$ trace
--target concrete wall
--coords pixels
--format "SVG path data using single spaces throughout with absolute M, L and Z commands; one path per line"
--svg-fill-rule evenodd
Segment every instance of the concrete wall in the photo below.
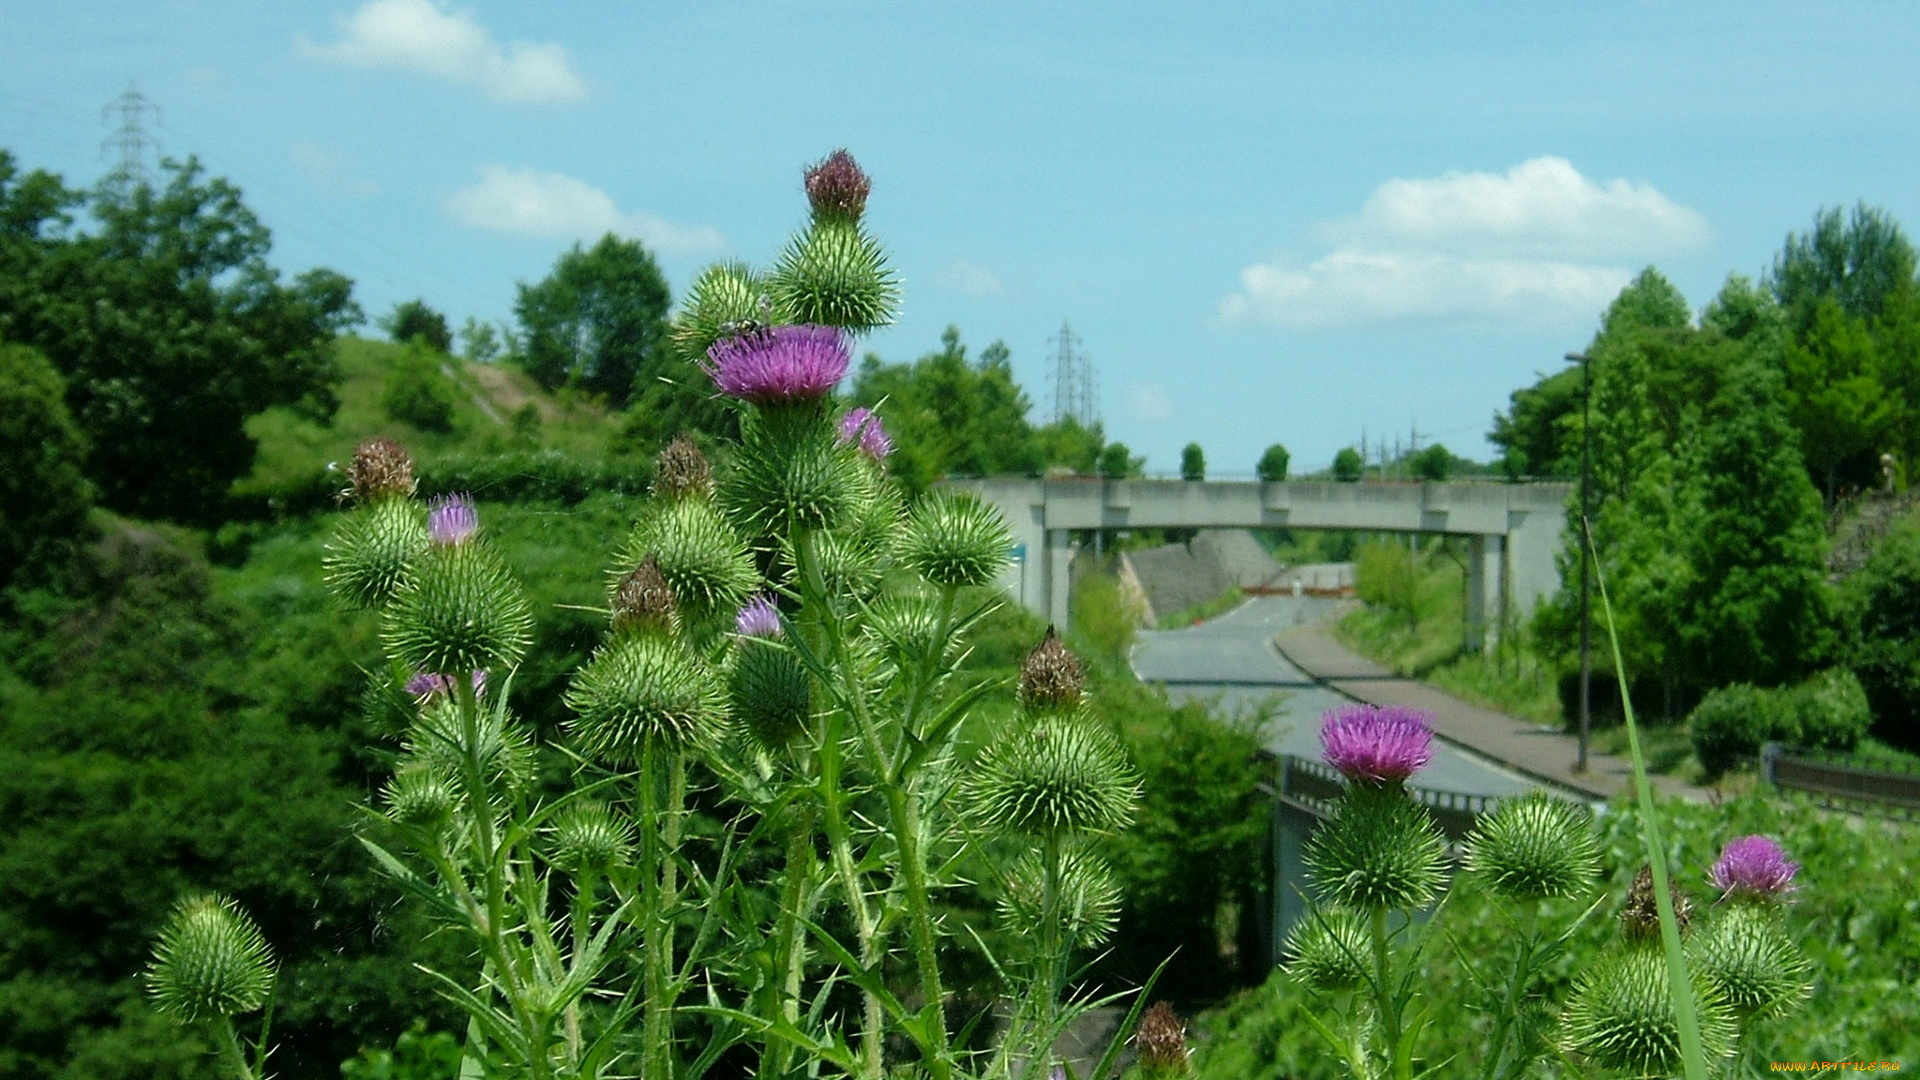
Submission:
M 1490 630 L 1504 613 L 1523 615 L 1560 585 L 1555 557 L 1559 549 L 1571 485 L 1471 483 L 1417 484 L 1292 481 L 1274 483 L 1072 479 L 1050 480 L 1003 478 L 950 482 L 950 486 L 973 491 L 1001 510 L 1014 537 L 1016 558 L 1002 582 L 1026 607 L 1062 626 L 1067 622 L 1071 531 L 1165 527 L 1202 528 L 1278 528 L 1440 533 L 1470 537 L 1470 622 Z

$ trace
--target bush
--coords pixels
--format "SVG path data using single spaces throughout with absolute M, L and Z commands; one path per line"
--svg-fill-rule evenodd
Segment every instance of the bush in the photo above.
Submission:
M 598 492 L 628 495 L 645 494 L 652 478 L 651 464 L 631 459 L 589 459 L 551 449 L 488 455 L 451 455 L 423 463 L 416 469 L 421 497 L 461 493 L 496 502 L 555 502 L 572 505 Z
M 1444 482 L 1451 476 L 1458 460 L 1443 445 L 1435 443 L 1413 456 L 1411 463 L 1414 473 L 1420 480 L 1432 482 Z
M 1708 694 L 1689 716 L 1690 735 L 1697 755 L 1710 778 L 1728 770 L 1742 758 L 1756 755 L 1765 742 L 1775 741 L 1822 750 L 1852 751 L 1867 731 L 1871 718 L 1866 697 L 1858 679 L 1842 667 L 1823 672 L 1796 686 L 1782 689 L 1760 689 L 1742 683 L 1720 688 Z
M 81 470 L 86 445 L 64 401 L 65 386 L 57 371 L 40 353 L 20 346 L 0 345 L 0 459 L 8 464 L 0 473 L 0 503 L 8 508 L 0 522 L 0 585 L 6 584 L 21 567 L 44 562 L 78 538 L 84 529 L 90 501 L 90 489 Z
M 1791 738 L 1798 745 L 1825 750 L 1852 751 L 1870 727 L 1872 718 L 1865 692 L 1858 678 L 1846 668 L 1834 668 L 1817 675 L 1787 693 L 1784 712 L 1790 718 Z
M 387 376 L 381 399 L 382 408 L 394 419 L 424 431 L 445 433 L 451 430 L 454 410 L 455 392 L 451 383 L 440 370 L 432 354 L 418 347 L 409 347 Z
M 1343 482 L 1356 482 L 1361 479 L 1365 469 L 1364 460 L 1355 448 L 1347 447 L 1340 450 L 1334 458 L 1332 468 L 1335 480 Z
M 1204 481 L 1206 469 L 1203 448 L 1197 443 L 1189 443 L 1182 449 L 1181 470 L 1182 479 L 1188 481 Z
M 1860 682 L 1874 718 L 1874 734 L 1885 742 L 1911 750 L 1920 750 L 1920 523 L 1910 520 L 1890 531 L 1877 543 L 1866 565 L 1845 582 L 1843 607 L 1851 633 L 1848 664 Z
M 1287 477 L 1290 455 L 1283 445 L 1277 443 L 1269 446 L 1263 453 L 1256 466 L 1256 470 L 1259 480 L 1267 482 L 1284 481 Z
M 418 341 L 440 353 L 450 353 L 452 346 L 452 336 L 444 316 L 431 308 L 421 298 L 400 303 L 383 322 L 395 342 L 403 344 Z
M 1405 544 L 1389 540 L 1368 542 L 1356 554 L 1356 587 L 1362 601 L 1401 616 L 1417 627 L 1419 616 L 1418 598 L 1421 569 L 1417 557 Z
M 1793 723 L 1790 715 L 1783 710 L 1777 694 L 1745 684 L 1734 684 L 1711 691 L 1688 717 L 1689 730 L 1695 753 L 1708 777 L 1716 777 L 1734 767 L 1743 758 L 1755 755 L 1764 742 L 1780 738 Z

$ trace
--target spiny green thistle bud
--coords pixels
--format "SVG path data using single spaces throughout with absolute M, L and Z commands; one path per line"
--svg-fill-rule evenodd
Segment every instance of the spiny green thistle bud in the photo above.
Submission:
M 711 498 L 714 489 L 712 467 L 691 437 L 683 433 L 671 440 L 658 456 L 656 464 L 656 475 L 650 491 L 655 497 L 674 500 L 689 498 Z
M 795 528 L 819 530 L 835 527 L 850 510 L 863 467 L 858 463 L 859 451 L 837 445 L 831 428 L 815 404 L 760 410 L 743 419 L 742 447 L 719 491 L 732 519 L 752 535 L 783 535 Z
M 880 553 L 846 534 L 835 531 L 819 533 L 815 550 L 819 569 L 829 591 L 837 595 L 855 597 L 865 601 L 871 599 L 879 592 L 884 567 Z
M 514 721 L 502 696 L 476 707 L 473 730 L 469 733 L 460 702 L 441 696 L 425 702 L 403 741 L 408 753 L 423 766 L 431 768 L 441 777 L 461 776 L 470 756 L 478 760 L 486 779 L 517 791 L 533 778 L 535 759 L 530 736 L 520 724 Z
M 742 328 L 792 320 L 778 318 L 771 309 L 767 284 L 745 263 L 734 262 L 710 266 L 698 275 L 690 287 L 681 312 L 670 330 L 672 341 L 687 362 L 697 364 L 705 362 L 709 350 L 716 341 Z
M 408 499 L 415 493 L 417 485 L 413 475 L 411 457 L 396 441 L 382 437 L 376 437 L 358 444 L 348 471 L 350 487 L 341 494 L 364 504 L 390 498 Z
M 1508 899 L 1525 902 L 1575 896 L 1586 890 L 1599 873 L 1599 853 L 1589 814 L 1566 802 L 1538 792 L 1502 801 L 1492 813 L 1480 817 L 1467 841 L 1467 867 L 1485 878 L 1494 892 Z
M 811 692 L 809 676 L 799 659 L 771 638 L 747 636 L 740 640 L 737 657 L 729 682 L 729 702 L 733 716 L 757 743 L 769 748 L 783 747 L 805 731 L 811 716 Z
M 1062 851 L 1056 890 L 1057 915 L 1066 941 L 1072 948 L 1093 948 L 1109 938 L 1116 926 L 1122 898 L 1109 866 L 1097 855 L 1080 844 L 1071 844 Z M 1005 888 L 997 907 L 1002 924 L 1016 935 L 1037 935 L 1046 917 L 1046 866 L 1037 852 L 1028 852 L 1015 862 L 1005 881 Z
M 553 848 L 551 858 L 552 863 L 571 874 L 604 873 L 613 867 L 629 865 L 636 842 L 632 825 L 601 802 L 576 801 L 560 812 L 552 826 Z
M 531 641 L 531 610 L 522 590 L 498 558 L 482 545 L 469 540 L 458 543 L 432 545 L 415 563 L 413 572 L 387 609 L 382 634 L 389 653 L 414 670 L 432 672 L 506 671 L 512 669 Z
M 1626 902 L 1620 914 L 1623 932 L 1629 940 L 1637 942 L 1657 942 L 1661 935 L 1657 899 L 1650 865 L 1643 865 L 1631 885 Z M 1692 912 L 1691 901 L 1687 894 L 1676 887 L 1672 891 L 1673 908 L 1678 931 L 1684 935 L 1689 927 Z
M 1289 930 L 1284 950 L 1291 958 L 1285 965 L 1288 972 L 1307 986 L 1324 991 L 1347 990 L 1360 986 L 1366 980 L 1371 947 L 1368 931 L 1361 916 L 1341 907 L 1323 906 L 1310 911 Z
M 612 600 L 612 629 L 616 634 L 636 630 L 653 630 L 671 634 L 678 630 L 678 611 L 674 592 L 661 572 L 656 558 L 650 554 L 640 565 L 624 575 L 616 586 Z
M 1443 880 L 1444 840 L 1428 812 L 1396 786 L 1357 782 L 1348 785 L 1331 818 L 1313 833 L 1306 851 L 1306 862 L 1319 889 L 1335 904 L 1362 912 L 1377 908 L 1418 910 L 1433 900 Z
M 1805 1000 L 1811 989 L 1807 981 L 1811 966 L 1807 958 L 1785 932 L 1776 914 L 1756 905 L 1738 904 L 1725 907 L 1704 929 L 1691 937 L 1694 970 L 1720 993 L 1739 1021 L 1787 1012 Z
M 407 764 L 398 769 L 386 786 L 384 793 L 388 817 L 398 824 L 414 828 L 431 829 L 443 824 L 451 817 L 455 796 L 451 786 L 436 768 L 424 761 Z
M 385 498 L 369 502 L 343 516 L 329 545 L 323 564 L 325 581 L 338 598 L 352 608 L 377 609 L 386 605 L 408 580 L 413 563 L 429 544 L 423 514 L 417 505 L 403 498 Z
M 733 614 L 759 581 L 752 558 L 720 511 L 706 500 L 690 499 L 655 507 L 635 527 L 624 546 L 619 563 L 622 575 L 651 558 L 671 592 L 674 604 L 688 624 L 696 627 Z
M 1110 734 L 1084 723 L 1042 723 L 997 741 L 981 754 L 966 784 L 978 817 L 997 828 L 1016 833 L 1108 833 L 1130 824 L 1140 785 L 1118 742 Z
M 931 491 L 913 508 L 899 553 L 903 561 L 935 585 L 959 587 L 991 584 L 1010 560 L 1013 542 L 999 513 L 970 492 Z
M 838 327 L 859 334 L 892 322 L 900 293 L 900 281 L 888 266 L 883 249 L 854 222 L 816 219 L 807 231 L 797 236 L 779 258 L 770 280 L 775 304 L 797 323 Z
M 194 1023 L 251 1012 L 263 1006 L 274 980 L 274 962 L 259 927 L 229 898 L 211 895 L 184 898 L 173 911 L 155 947 L 153 959 L 146 972 L 147 988 L 157 1010 L 179 1023 Z
M 719 724 L 721 701 L 712 676 L 677 640 L 644 635 L 619 638 L 600 649 L 574 679 L 564 701 L 578 714 L 566 727 L 583 755 L 617 766 L 637 764 L 649 741 L 672 753 L 703 743 Z
M 1079 659 L 1064 645 L 1053 626 L 1049 625 L 1042 642 L 1031 651 L 1024 660 L 1019 677 L 1018 696 L 1022 705 L 1032 712 L 1071 712 L 1077 710 L 1083 701 L 1085 679 Z
M 1665 955 L 1659 950 L 1631 949 L 1608 954 L 1579 975 L 1561 1016 L 1561 1041 L 1564 1049 L 1603 1069 L 1644 1077 L 1671 1077 L 1682 1069 L 1680 1035 Z M 1730 1013 L 1715 991 L 1697 976 L 1693 992 L 1702 1045 L 1709 1061 L 1728 1056 L 1736 1030 Z
M 1191 1075 L 1192 1068 L 1186 1041 L 1186 1028 L 1169 1003 L 1163 1001 L 1157 1003 L 1146 1011 L 1135 1034 L 1134 1042 L 1143 1076 L 1151 1080 L 1170 1080 Z
M 936 664 L 944 661 L 955 643 L 940 637 L 938 619 L 934 606 L 919 596 L 886 595 L 877 599 L 868 610 L 868 630 L 877 641 L 883 654 L 898 668 L 914 668 L 932 659 Z

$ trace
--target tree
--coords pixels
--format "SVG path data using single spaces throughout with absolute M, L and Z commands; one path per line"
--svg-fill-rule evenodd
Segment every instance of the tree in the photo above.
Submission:
M 1831 295 L 1815 301 L 1809 322 L 1784 349 L 1785 393 L 1808 470 L 1824 492 L 1826 505 L 1833 505 L 1842 481 L 1857 486 L 1871 486 L 1879 472 L 1879 454 L 1894 441 L 1909 410 L 1900 393 L 1882 384 L 1878 344 L 1865 319 L 1847 313 Z
M 878 409 L 897 449 L 889 459 L 890 469 L 914 490 L 923 490 L 942 476 L 1038 475 L 1047 463 L 1043 449 L 1027 418 L 1031 403 L 1013 377 L 1008 348 L 998 341 L 990 345 L 971 363 L 957 327 L 949 326 L 942 335 L 940 348 L 909 364 L 889 364 L 868 353 L 855 375 L 851 395 L 855 404 Z
M 394 341 L 404 345 L 418 340 L 434 351 L 445 354 L 451 352 L 453 340 L 445 317 L 428 306 L 422 298 L 399 303 L 383 323 Z
M 1206 469 L 1204 453 L 1199 443 L 1189 443 L 1183 448 L 1181 462 L 1181 474 L 1184 481 L 1204 481 Z
M 1508 412 L 1495 414 L 1493 428 L 1487 439 L 1502 450 L 1501 468 L 1510 478 L 1570 476 L 1578 473 L 1580 448 L 1578 427 L 1583 386 L 1582 375 L 1577 366 L 1540 376 L 1534 385 L 1513 391 Z
M 1097 421 L 1089 427 L 1083 427 L 1076 417 L 1069 415 L 1035 430 L 1036 441 L 1040 447 L 1042 460 L 1048 468 L 1062 468 L 1080 475 L 1091 475 L 1097 471 L 1098 458 L 1105 441 L 1102 425 Z
M 452 430 L 456 390 L 441 370 L 441 361 L 423 338 L 415 337 L 401 351 L 399 358 L 387 373 L 381 396 L 381 407 L 393 418 L 425 431 L 445 433 Z
M 239 190 L 222 179 L 205 180 L 198 162 L 167 163 L 165 187 L 102 188 L 90 201 L 97 230 L 74 234 L 61 224 L 78 197 L 41 172 L 15 184 L 11 158 L 0 153 L 0 226 L 5 233 L 6 286 L 0 286 L 0 325 L 11 339 L 39 348 L 65 378 L 68 407 L 92 447 L 87 468 L 106 505 L 126 513 L 204 523 L 217 518 L 230 484 L 251 469 L 256 447 L 242 422 L 266 408 L 283 405 L 315 419 L 327 419 L 335 408 L 332 342 L 338 332 L 361 319 L 347 279 L 326 269 L 309 271 L 285 285 L 267 261 L 271 236 L 242 202 Z
M 589 250 L 577 245 L 560 257 L 550 275 L 536 285 L 520 284 L 515 309 L 525 338 L 520 363 L 546 387 L 574 386 L 603 395 L 619 407 L 645 395 L 656 410 L 670 399 L 683 411 L 687 404 L 676 399 L 691 397 L 702 403 L 711 396 L 703 375 L 679 362 L 666 340 L 669 289 L 652 256 L 640 242 L 607 233 Z M 663 377 L 672 383 L 673 392 L 662 397 L 655 387 Z M 690 410 L 709 422 L 714 418 L 697 409 Z M 664 433 L 669 439 L 678 429 Z
M 490 363 L 500 356 L 503 348 L 500 335 L 493 324 L 469 316 L 463 324 L 458 334 L 463 355 L 470 361 L 483 364 Z
M 1861 682 L 1875 717 L 1874 734 L 1881 739 L 1920 752 L 1920 521 L 1910 517 L 1892 528 L 1875 546 L 1865 566 L 1846 580 L 1842 596 L 1850 636 L 1847 646 L 1848 663 Z
M 1358 482 L 1364 473 L 1364 461 L 1358 451 L 1351 447 L 1343 447 L 1334 457 L 1332 467 L 1334 478 L 1342 482 Z
M 1284 481 L 1287 477 L 1290 456 L 1284 445 L 1276 443 L 1269 446 L 1263 453 L 1256 466 L 1256 472 L 1260 481 L 1271 482 Z
M 1769 282 L 1795 333 L 1802 333 L 1811 323 L 1820 300 L 1833 299 L 1846 314 L 1863 319 L 1876 319 L 1896 296 L 1915 290 L 1916 252 L 1896 221 L 1886 211 L 1859 203 L 1845 219 L 1838 207 L 1821 209 L 1810 232 L 1790 234 L 1772 269 Z
M 1099 457 L 1098 470 L 1102 477 L 1110 479 L 1125 479 L 1143 475 L 1145 457 L 1132 457 L 1125 443 L 1114 442 L 1106 444 Z
M 1432 482 L 1444 482 L 1451 476 L 1459 460 L 1441 444 L 1435 443 L 1413 455 L 1410 462 L 1414 475 L 1421 480 Z
M 84 442 L 65 404 L 63 384 L 57 371 L 41 354 L 22 346 L 0 344 L 0 459 L 8 463 L 0 472 L 0 502 L 8 509 L 0 519 L 0 588 L 8 584 L 22 568 L 37 564 L 82 534 L 91 493 L 81 468 L 85 450 Z

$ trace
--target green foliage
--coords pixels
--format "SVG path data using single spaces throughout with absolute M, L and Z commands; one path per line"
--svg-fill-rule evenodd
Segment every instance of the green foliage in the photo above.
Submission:
M 1577 366 L 1541 376 L 1534 385 L 1513 391 L 1507 412 L 1496 414 L 1488 440 L 1503 450 L 1499 466 L 1508 477 L 1566 477 L 1578 475 L 1581 449 L 1578 429 L 1582 389 L 1582 374 Z
M 560 257 L 550 275 L 535 285 L 520 284 L 515 309 L 525 338 L 519 362 L 545 387 L 575 386 L 606 397 L 618 407 L 633 401 L 664 413 L 662 443 L 684 427 L 714 430 L 721 412 L 707 405 L 708 392 L 703 375 L 676 360 L 666 341 L 666 314 L 670 300 L 668 287 L 651 254 L 638 242 L 608 233 L 588 250 L 578 244 Z M 670 388 L 656 390 L 654 385 L 663 377 L 673 381 Z
M 944 476 L 1038 475 L 1048 461 L 1027 416 L 1032 403 L 1013 377 L 1009 350 L 1000 341 L 987 346 L 976 361 L 969 361 L 957 327 L 949 326 L 942 335 L 941 348 L 909 364 L 888 364 L 868 353 L 854 376 L 851 398 L 855 404 L 878 409 L 897 448 L 888 460 L 889 469 L 913 491 L 922 491 Z
M 1344 447 L 1335 454 L 1332 465 L 1333 476 L 1339 482 L 1358 482 L 1364 473 L 1365 463 L 1359 452 L 1351 447 Z
M 469 316 L 462 326 L 458 335 L 461 347 L 461 354 L 469 361 L 482 364 L 491 363 L 503 353 L 502 336 L 493 324 Z
M 1266 482 L 1284 481 L 1287 477 L 1290 455 L 1283 445 L 1276 443 L 1266 448 L 1256 466 L 1256 472 L 1259 479 Z
M 1115 442 L 1106 444 L 1098 457 L 1098 471 L 1102 477 L 1110 479 L 1126 479 L 1144 475 L 1145 458 L 1132 456 L 1124 443 Z
M 106 506 L 170 520 L 209 522 L 218 518 L 228 487 L 252 467 L 256 445 L 241 424 L 269 406 L 290 406 L 322 419 L 334 409 L 331 339 L 358 318 L 347 279 L 326 270 L 311 271 L 284 285 L 267 261 L 270 237 L 229 182 L 204 179 L 198 162 L 167 165 L 164 187 L 101 187 L 89 206 L 97 225 L 90 233 L 60 228 L 67 209 L 81 200 L 44 173 L 17 180 L 13 158 L 0 152 L 0 230 L 7 235 L 0 285 L 0 334 L 40 349 L 66 379 L 68 405 L 92 448 L 86 466 Z
M 0 524 L 0 586 L 5 586 L 25 567 L 45 566 L 83 533 L 90 502 L 90 489 L 81 470 L 86 446 L 65 404 L 61 376 L 43 356 L 28 348 L 0 343 L 0 460 L 8 464 L 0 473 L 0 503 L 8 508 Z
M 410 345 L 399 357 L 387 377 L 380 404 L 395 419 L 424 431 L 445 433 L 452 430 L 454 414 L 455 388 L 441 371 L 437 354 L 424 347 L 424 339 L 409 338 Z
M 1877 543 L 1865 566 L 1846 581 L 1842 598 L 1851 635 L 1847 648 L 1847 661 L 1863 687 L 1875 719 L 1874 733 L 1883 740 L 1909 749 L 1920 750 L 1920 521 L 1911 517 L 1897 524 Z
M 1687 719 L 1693 750 L 1710 780 L 1757 754 L 1766 742 L 1776 741 L 1795 746 L 1851 752 L 1867 732 L 1871 718 L 1867 700 L 1858 680 L 1846 668 L 1832 668 L 1792 688 L 1768 690 L 1739 682 L 1708 692 Z
M 459 1073 L 463 1056 L 459 1039 L 445 1031 L 429 1032 L 425 1020 L 418 1020 L 394 1040 L 391 1049 L 363 1047 L 355 1057 L 340 1063 L 340 1080 L 450 1080 Z
M 1075 637 L 1096 655 L 1116 663 L 1127 664 L 1138 623 L 1137 615 L 1128 605 L 1114 573 L 1104 568 L 1088 565 L 1076 568 L 1070 593 L 1072 626 Z
M 1410 462 L 1415 477 L 1423 481 L 1434 482 L 1444 482 L 1451 477 L 1460 461 L 1441 444 L 1435 443 L 1412 455 Z
M 1201 481 L 1205 479 L 1206 467 L 1204 452 L 1198 443 L 1189 443 L 1182 449 L 1181 464 L 1181 478 L 1187 481 Z
M 1362 600 L 1399 616 L 1417 633 L 1421 612 L 1420 600 L 1422 572 L 1421 560 L 1408 544 L 1394 539 L 1368 541 L 1356 551 L 1355 564 L 1356 588 Z
M 1035 435 L 1041 449 L 1042 458 L 1050 469 L 1064 469 L 1078 475 L 1092 475 L 1096 472 L 1099 453 L 1105 442 L 1102 427 L 1097 421 L 1090 427 L 1083 427 L 1075 417 L 1066 416 L 1055 422 L 1036 429 Z
M 453 341 L 451 332 L 444 316 L 427 305 L 422 298 L 401 302 L 381 323 L 395 343 L 404 345 L 416 342 L 437 353 L 446 354 L 451 352 Z
M 1715 805 L 1674 800 L 1659 803 L 1677 884 L 1693 894 L 1698 918 L 1715 919 L 1719 911 L 1703 911 L 1714 899 L 1697 884 L 1722 845 L 1736 836 L 1763 834 L 1779 840 L 1792 858 L 1803 863 L 1796 902 L 1786 912 L 1786 932 L 1812 959 L 1812 993 L 1805 1007 L 1784 1017 L 1758 1020 L 1744 1039 L 1732 1075 L 1765 1075 L 1768 1061 L 1791 1054 L 1794 1059 L 1913 1059 L 1920 1055 L 1920 1005 L 1905 990 L 1920 974 L 1920 906 L 1912 901 L 1920 859 L 1920 833 L 1910 827 L 1825 813 L 1797 801 L 1751 794 Z M 1334 1080 L 1351 1075 L 1314 1032 L 1305 1014 L 1323 1015 L 1327 999 L 1311 995 L 1284 973 L 1197 1021 L 1196 1072 L 1212 1080 Z M 1479 1061 L 1487 1043 L 1500 1002 L 1477 988 L 1464 964 L 1511 954 L 1515 917 L 1482 888 L 1457 888 L 1441 915 L 1459 946 L 1428 949 L 1421 968 L 1422 1003 L 1441 1021 L 1428 1030 L 1429 1063 Z M 1637 807 L 1617 801 L 1598 819 L 1607 896 L 1594 914 L 1576 926 L 1565 949 L 1546 965 L 1541 993 L 1549 1001 L 1564 1000 L 1578 973 L 1591 969 L 1617 938 L 1617 913 L 1632 877 L 1644 860 Z M 1547 903 L 1541 925 L 1570 925 L 1591 900 L 1591 896 Z

